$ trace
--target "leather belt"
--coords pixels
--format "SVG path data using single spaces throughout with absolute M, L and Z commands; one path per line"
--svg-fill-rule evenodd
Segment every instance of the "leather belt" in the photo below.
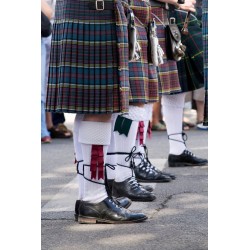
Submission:
M 98 0 L 94 0 L 90 1 L 82 0 L 81 3 L 85 8 L 86 6 L 86 9 L 99 11 L 110 10 L 114 10 L 114 2 L 113 0 L 111 1 Z
M 151 7 L 160 7 L 166 9 L 168 9 L 168 4 L 166 3 L 161 2 L 154 0 L 150 0 L 150 3 Z

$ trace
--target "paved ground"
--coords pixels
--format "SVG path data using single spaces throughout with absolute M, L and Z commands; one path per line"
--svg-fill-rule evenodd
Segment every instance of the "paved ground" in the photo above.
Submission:
M 160 169 L 177 174 L 177 179 L 170 183 L 160 184 L 151 184 L 155 189 L 157 197 L 155 201 L 147 203 L 134 202 L 130 208 L 132 210 L 146 212 L 150 219 L 143 223 L 124 225 L 80 225 L 74 221 L 74 204 L 77 197 L 77 183 L 75 171 L 73 148 L 73 143 L 72 139 L 60 139 L 54 140 L 50 145 L 42 145 L 42 198 L 41 202 L 42 210 L 42 249 L 64 250 L 73 249 L 132 249 L 139 250 L 143 249 L 148 250 L 154 249 L 179 250 L 204 250 L 208 248 L 208 167 L 180 168 L 169 168 L 166 161 L 168 153 L 168 144 L 166 132 L 153 132 L 153 138 L 147 142 L 150 160 Z M 201 157 L 208 157 L 208 132 L 195 129 L 191 129 L 187 134 L 189 139 L 187 143 L 188 147 L 197 155 Z M 72 128 L 73 115 L 66 115 L 67 126 Z

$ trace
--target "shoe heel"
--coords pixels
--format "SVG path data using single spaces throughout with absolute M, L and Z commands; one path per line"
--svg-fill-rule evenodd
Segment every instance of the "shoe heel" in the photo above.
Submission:
M 81 224 L 96 224 L 97 221 L 96 218 L 94 218 L 82 217 L 78 216 L 78 222 Z

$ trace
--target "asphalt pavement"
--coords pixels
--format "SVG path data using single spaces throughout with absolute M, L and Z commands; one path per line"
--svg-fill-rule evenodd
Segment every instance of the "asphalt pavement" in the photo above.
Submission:
M 108 249 L 163 250 L 203 250 L 208 249 L 208 166 L 192 167 L 168 168 L 167 159 L 169 147 L 166 132 L 153 132 L 152 138 L 146 140 L 149 151 L 149 159 L 159 169 L 176 174 L 177 178 L 169 183 L 149 183 L 155 188 L 156 200 L 152 202 L 133 202 L 129 210 L 145 212 L 150 219 L 142 223 L 118 225 L 100 224 L 89 225 L 79 224 L 74 221 L 74 206 L 78 193 L 76 173 L 76 166 L 74 162 L 73 139 L 54 139 L 51 144 L 42 145 L 42 159 L 41 168 L 42 187 L 41 212 L 42 249 L 60 250 L 79 249 L 103 250 Z M 208 158 L 208 132 L 193 128 L 186 132 L 188 137 L 187 146 L 196 156 Z M 72 129 L 74 115 L 66 115 L 66 125 Z M 189 118 L 192 119 L 192 113 Z

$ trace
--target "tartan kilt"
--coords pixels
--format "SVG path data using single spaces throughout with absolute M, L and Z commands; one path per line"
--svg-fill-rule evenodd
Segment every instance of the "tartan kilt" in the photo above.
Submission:
M 181 40 L 183 44 L 187 46 L 184 58 L 177 63 L 178 70 L 180 83 L 182 88 L 182 92 L 186 92 L 195 90 L 204 87 L 203 59 L 203 55 L 202 32 L 202 27 L 201 29 L 198 19 L 191 15 L 190 16 L 188 27 L 189 34 L 185 35 L 181 34 Z M 177 10 L 173 11 L 173 15 L 176 19 L 176 22 L 180 30 L 182 29 L 185 18 L 188 12 Z
M 135 16 L 135 24 L 137 31 L 137 40 L 140 45 L 141 49 L 140 53 L 140 57 L 137 61 L 129 62 L 129 71 L 130 93 L 130 103 L 143 103 L 156 102 L 159 100 L 158 87 L 158 79 L 156 67 L 152 64 L 148 62 L 148 40 L 147 29 L 151 16 L 151 9 L 149 3 L 145 1 L 139 0 L 130 0 L 130 8 L 132 9 Z
M 181 87 L 179 81 L 177 66 L 176 62 L 172 60 L 167 60 L 166 55 L 166 39 L 165 28 L 163 24 L 164 23 L 165 11 L 167 10 L 163 9 L 165 8 L 152 6 L 152 16 L 155 20 L 157 27 L 157 34 L 159 41 L 160 45 L 162 48 L 164 52 L 163 58 L 164 62 L 163 64 L 157 67 L 158 75 L 159 90 L 159 94 L 173 94 L 181 92 Z
M 52 112 L 81 113 L 99 114 L 103 113 L 128 112 L 129 98 L 128 48 L 127 21 L 123 7 L 120 0 L 105 0 L 105 4 L 109 2 L 112 9 L 108 9 L 101 11 L 90 9 L 89 5 L 90 1 L 84 0 L 56 0 L 55 19 L 53 27 L 47 94 L 46 110 Z

